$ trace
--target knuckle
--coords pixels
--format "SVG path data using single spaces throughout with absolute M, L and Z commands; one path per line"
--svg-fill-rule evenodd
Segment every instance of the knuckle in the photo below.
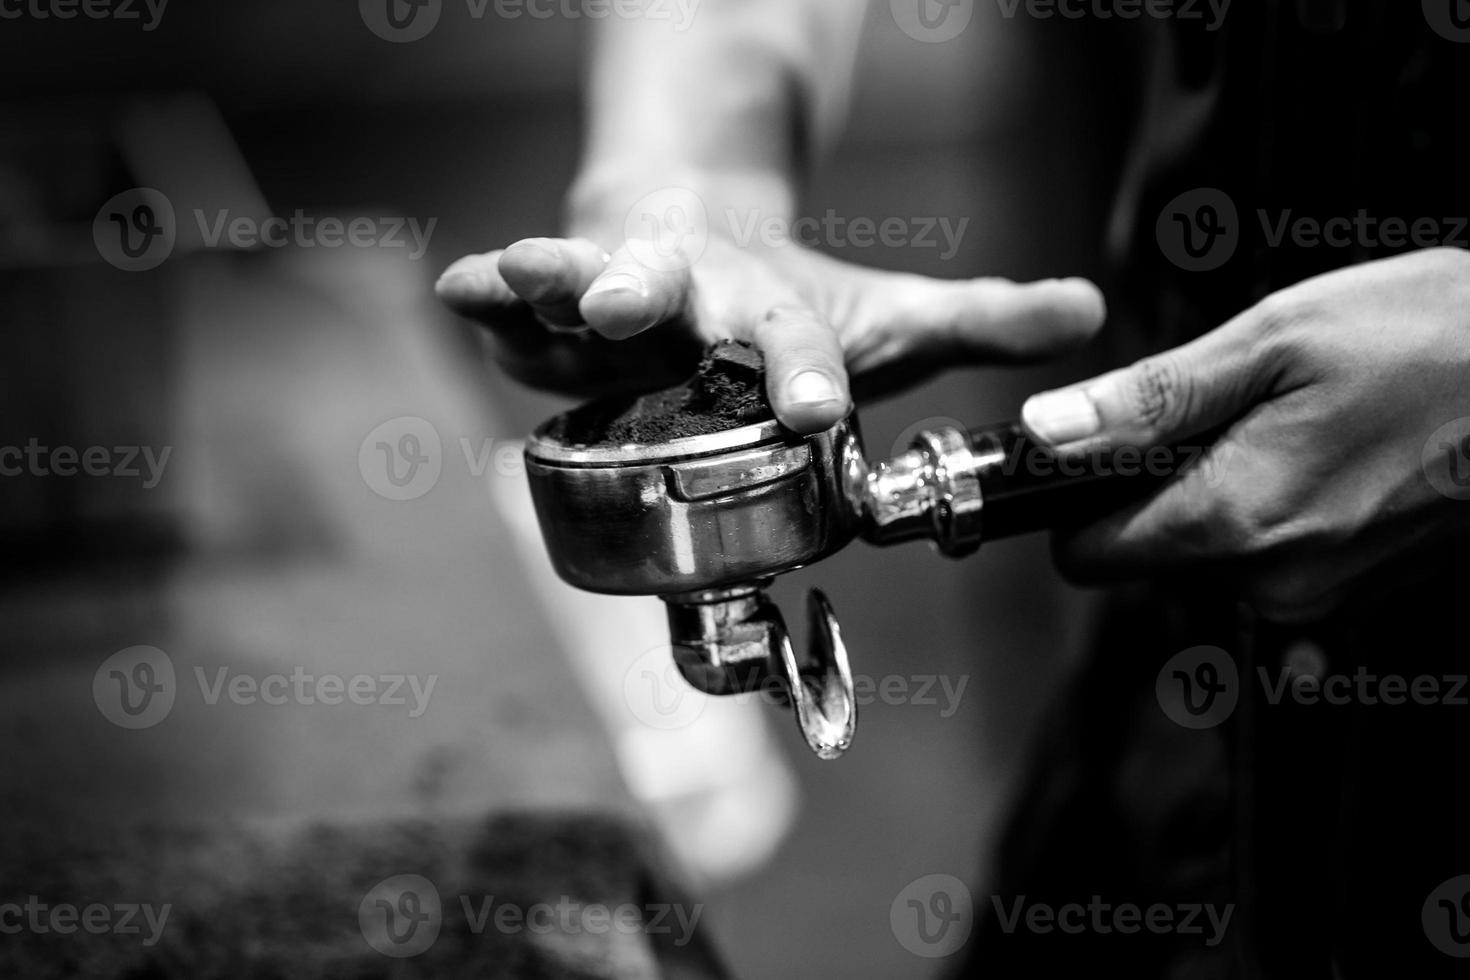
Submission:
M 1352 534 L 1352 529 L 1335 527 L 1324 518 L 1311 511 L 1300 494 L 1272 491 L 1225 497 L 1212 508 L 1209 519 L 1217 523 L 1227 547 L 1227 556 L 1274 568 L 1309 555 L 1332 550 Z
M 825 321 L 813 310 L 802 306 L 783 304 L 771 307 L 756 318 L 753 331 L 756 341 L 770 354 L 786 357 L 804 357 L 824 361 L 830 359 L 832 347 L 836 344 L 835 335 Z
M 1201 530 L 1219 543 L 1226 557 L 1240 559 L 1260 559 L 1277 553 L 1289 537 L 1288 525 L 1270 507 L 1263 507 L 1257 502 L 1229 494 L 1211 495 L 1208 502 L 1201 507 L 1198 523 Z
M 1303 287 L 1292 287 L 1272 294 L 1261 300 L 1254 309 L 1254 342 L 1260 349 L 1262 364 L 1276 364 L 1293 354 L 1313 332 L 1309 326 L 1322 315 L 1318 301 Z
M 788 330 L 793 328 L 821 326 L 821 322 L 815 311 L 799 305 L 782 303 L 769 307 L 759 318 L 759 325 L 765 329 Z
M 1125 393 L 1131 414 L 1148 432 L 1155 433 L 1169 429 L 1189 415 L 1192 394 L 1192 383 L 1174 358 L 1167 355 L 1157 355 L 1138 362 L 1133 366 Z

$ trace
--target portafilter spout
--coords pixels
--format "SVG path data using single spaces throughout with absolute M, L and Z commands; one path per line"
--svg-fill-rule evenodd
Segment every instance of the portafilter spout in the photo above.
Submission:
M 543 537 L 558 575 L 575 587 L 604 594 L 659 596 L 665 601 L 676 662 L 684 679 L 706 694 L 729 695 L 766 690 L 791 706 L 807 743 L 821 759 L 836 758 L 851 744 L 857 709 L 850 667 L 837 620 L 824 596 L 814 590 L 808 602 L 811 626 L 808 653 L 797 657 L 779 610 L 763 591 L 775 576 L 821 560 L 860 536 L 877 545 L 927 538 L 952 558 L 970 554 L 983 542 L 1052 526 L 1060 520 L 1117 505 L 1141 481 L 1116 479 L 1117 470 L 1063 458 L 1029 439 L 1018 422 L 965 431 L 948 425 L 925 430 L 898 456 L 868 465 L 856 417 L 852 414 L 824 432 L 802 437 L 772 421 L 653 444 L 589 446 L 568 443 L 557 434 L 571 429 L 560 416 L 541 426 L 526 444 L 526 468 Z

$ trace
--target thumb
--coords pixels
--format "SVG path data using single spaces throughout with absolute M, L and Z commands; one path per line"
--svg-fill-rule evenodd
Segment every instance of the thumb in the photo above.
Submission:
M 1185 345 L 1144 359 L 1134 364 L 1079 384 L 1032 396 L 1021 412 L 1025 427 L 1040 441 L 1055 448 L 1091 449 L 1122 445 L 1144 446 L 1165 445 L 1207 432 L 1235 420 L 1264 397 L 1272 383 L 1270 360 L 1257 340 L 1253 317 L 1247 314 Z

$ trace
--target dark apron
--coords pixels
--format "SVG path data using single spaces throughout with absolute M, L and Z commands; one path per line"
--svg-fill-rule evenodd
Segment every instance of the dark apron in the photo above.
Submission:
M 988 978 L 1084 976 L 1110 970 L 1131 978 L 1277 977 L 1297 979 L 1470 976 L 1470 960 L 1451 957 L 1441 945 L 1470 955 L 1470 900 L 1437 888 L 1470 870 L 1470 823 L 1465 817 L 1470 707 L 1450 703 L 1455 676 L 1470 673 L 1470 650 L 1459 625 L 1470 590 L 1464 571 L 1450 568 L 1379 590 L 1329 621 L 1291 631 L 1257 621 L 1220 582 L 1188 581 L 1124 590 L 1110 599 L 1092 655 L 1047 719 L 1035 763 L 974 906 L 979 920 L 962 975 Z M 1469 215 L 1470 43 L 1455 43 L 1433 28 L 1421 0 L 1235 0 L 1222 30 L 1210 34 L 1198 20 L 1152 24 L 1152 80 L 1110 231 L 1116 332 L 1130 339 L 1115 352 L 1119 363 L 1177 345 L 1224 322 L 1268 294 L 1318 273 L 1416 248 L 1411 242 L 1304 248 L 1269 240 L 1282 215 L 1437 218 Z M 1223 942 L 1207 946 L 1210 933 L 1063 934 L 1005 927 L 994 900 L 1009 908 L 1018 896 L 1054 907 L 1100 898 L 1111 904 L 1234 907 Z M 1199 644 L 1220 647 L 1237 667 L 1239 702 L 1223 724 L 1198 731 L 1179 726 L 1162 710 L 1157 679 L 1169 658 Z M 1201 188 L 1222 191 L 1236 210 L 1233 253 L 1211 271 L 1188 271 L 1166 251 L 1158 230 L 1172 203 Z M 1440 703 L 1309 705 L 1270 697 L 1288 663 L 1303 673 L 1440 678 Z M 1183 220 L 1194 220 L 1193 260 L 1208 261 L 1209 231 L 1228 233 L 1221 210 L 1201 214 L 1219 195 L 1184 197 Z M 1470 27 L 1470 2 L 1444 0 L 1447 23 Z

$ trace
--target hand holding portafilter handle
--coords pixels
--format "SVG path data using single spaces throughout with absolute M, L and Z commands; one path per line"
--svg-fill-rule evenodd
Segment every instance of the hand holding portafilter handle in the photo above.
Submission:
M 611 594 L 660 596 L 666 603 L 675 662 L 689 684 L 712 696 L 756 692 L 773 684 L 793 707 L 807 744 L 822 758 L 835 758 L 849 746 L 857 722 L 852 677 L 836 619 L 824 597 L 815 596 L 811 610 L 812 638 L 804 657 L 796 655 L 778 608 L 764 592 L 775 575 L 820 561 L 859 537 L 882 545 L 927 538 L 952 557 L 971 553 L 983 542 L 1084 519 L 1144 491 L 1149 481 L 1120 478 L 1106 455 L 1066 458 L 1032 441 L 1017 422 L 965 431 L 947 426 L 925 430 L 903 454 L 871 464 L 866 460 L 854 415 L 827 430 L 804 438 L 772 422 L 654 445 L 588 447 L 561 442 L 559 419 L 547 423 L 527 443 L 527 471 L 544 539 L 558 574 L 576 587 Z

